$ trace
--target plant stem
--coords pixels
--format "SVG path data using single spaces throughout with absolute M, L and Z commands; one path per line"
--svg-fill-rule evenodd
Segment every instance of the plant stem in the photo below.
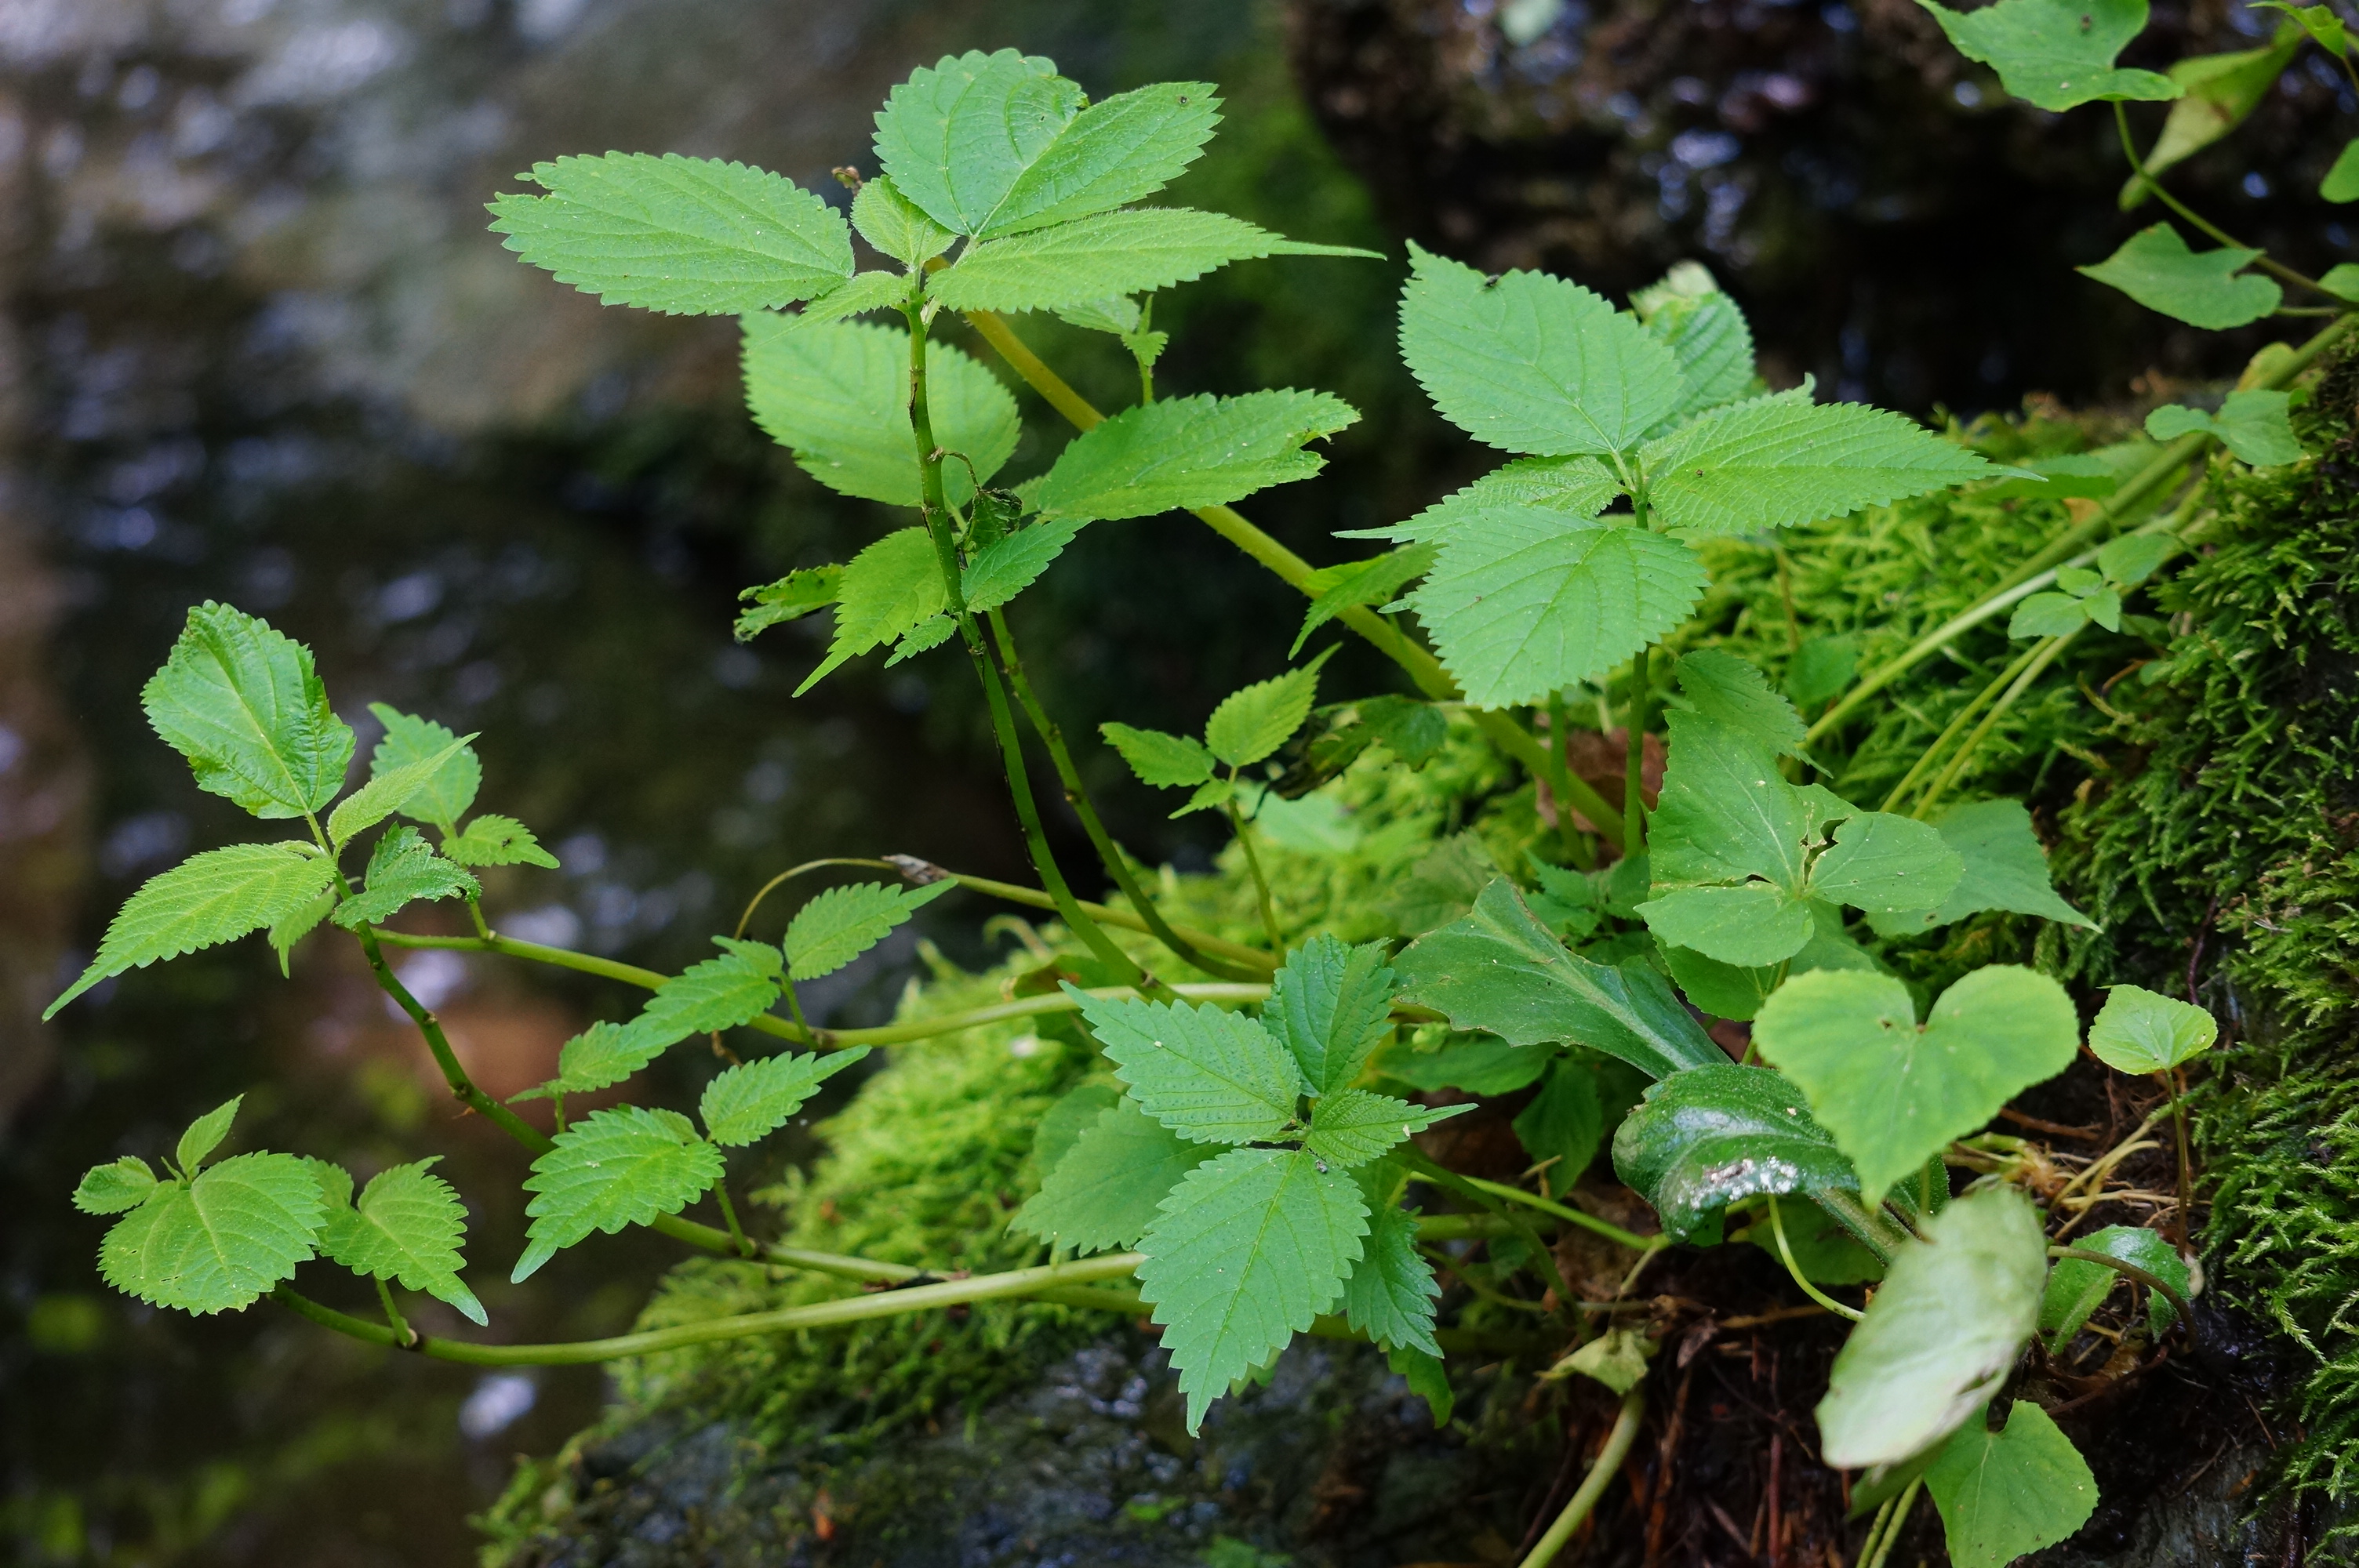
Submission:
M 726 1173 L 716 1179 L 711 1190 L 724 1220 L 728 1237 L 740 1255 L 749 1259 L 755 1257 L 757 1250 L 748 1239 L 743 1230 L 726 1189 Z
M 1059 726 L 1034 694 L 1002 610 L 993 609 L 986 615 L 1009 686 L 1047 750 L 1071 805 L 1109 875 L 1152 935 L 1180 959 L 1222 979 L 1239 980 L 1249 979 L 1251 971 L 1210 956 L 1174 931 L 1139 885 L 1125 857 L 1104 827 L 1091 800 Z
M 1119 977 L 1151 989 L 1156 982 L 1082 911 L 1062 875 L 1042 826 L 1006 695 L 975 619 L 963 599 L 962 572 L 941 477 L 941 452 L 933 439 L 928 392 L 927 325 L 924 310 L 914 303 L 905 309 L 910 341 L 909 408 L 919 466 L 923 513 L 943 580 L 946 602 L 958 625 L 984 692 L 1011 795 L 1035 868 L 1070 930 Z
M 2182 1292 L 2158 1276 L 2140 1267 L 2100 1251 L 2068 1246 L 2050 1246 L 2046 1254 L 2052 1259 L 2071 1259 L 2099 1264 L 2147 1286 L 2168 1300 L 2192 1341 L 2198 1337 L 2197 1325 L 2188 1301 Z
M 1970 719 L 2036 656 L 2039 646 L 2036 643 L 2026 650 L 1958 711 L 1878 806 L 1880 812 L 1891 813 L 1905 795 Z
M 1904 1529 L 1915 1500 L 1923 1485 L 1921 1476 L 1911 1481 L 1892 1505 L 1892 1514 L 1882 1539 L 1872 1557 L 1864 1556 L 1860 1568 L 1883 1568 Z
M 1548 704 L 1549 726 L 1545 753 L 1550 767 L 1547 776 L 1557 805 L 1559 838 L 1563 852 L 1575 868 L 1585 871 L 1593 868 L 1594 858 L 1583 835 L 1576 827 L 1568 786 L 1571 772 L 1567 752 L 1571 730 L 1569 714 L 1560 690 L 1550 694 Z
M 979 310 L 965 313 L 965 319 L 1013 370 L 1079 430 L 1088 431 L 1105 418 L 1038 358 L 997 313 Z M 1343 609 L 1338 618 L 1405 670 L 1424 695 L 1435 700 L 1455 700 L 1463 694 L 1434 656 L 1366 606 Z M 1226 505 L 1193 509 L 1193 514 L 1290 586 L 1315 599 L 1319 590 L 1307 585 L 1312 572 L 1309 563 Z M 1472 715 L 1493 741 L 1538 777 L 1545 776 L 1545 759 L 1536 739 L 1508 714 L 1480 708 Z M 1569 784 L 1572 804 L 1598 827 L 1601 836 L 1619 848 L 1623 833 L 1620 814 L 1576 775 Z
M 1623 811 L 1625 832 L 1624 852 L 1626 857 L 1645 853 L 1647 818 L 1643 797 L 1643 773 L 1645 727 L 1648 703 L 1652 647 L 1641 649 L 1632 661 L 1625 718 L 1626 736 L 1625 770 Z
M 421 1004 L 394 973 L 386 961 L 373 928 L 362 926 L 356 934 L 369 967 L 380 988 L 408 1015 L 424 1038 L 454 1098 L 508 1133 L 510 1137 L 538 1154 L 551 1147 L 550 1141 L 504 1105 L 485 1095 L 473 1081 L 459 1062 L 437 1017 Z
M 1632 1250 L 1646 1251 L 1658 1247 L 1661 1238 L 1639 1236 L 1583 1212 L 1508 1185 L 1447 1171 L 1433 1165 L 1430 1170 L 1458 1184 L 1497 1197 L 1519 1203 L 1589 1230 Z
M 1589 1515 L 1623 1465 L 1636 1440 L 1646 1408 L 1642 1384 L 1625 1394 L 1619 1413 L 1602 1451 L 1580 1487 L 1541 1538 L 1519 1563 L 1517 1568 L 1548 1568 Z
M 1957 753 L 1920 799 L 1911 815 L 1920 820 L 1926 819 L 1950 786 L 1958 780 L 1982 741 L 2013 705 L 2089 623 L 2083 622 L 2083 626 L 2045 641 L 1961 746 Z
M 1796 1284 L 1813 1301 L 1832 1313 L 1854 1322 L 1863 1321 L 1864 1312 L 1845 1305 L 1824 1292 L 1802 1272 L 1791 1250 L 1776 1195 L 1767 1195 L 1767 1209 L 1778 1256 Z
M 393 1334 L 392 1344 L 404 1348 L 414 1348 L 421 1338 L 409 1325 L 397 1304 L 387 1281 L 377 1276 L 374 1281 L 388 1325 Z
M 2188 1125 L 2184 1104 L 2185 1091 L 2181 1069 L 2172 1068 L 2157 1074 L 2170 1098 L 2177 1148 L 2180 1243 L 2183 1250 L 2191 1243 L 2192 1196 L 2191 1188 L 2192 1162 Z
M 1872 1518 L 1869 1529 L 1862 1543 L 1859 1563 L 1863 1565 L 1868 1562 L 1889 1522 L 1895 1510 L 1897 1500 L 1897 1497 L 1886 1499 Z
M 1273 951 L 1282 957 L 1287 947 L 1275 912 L 1271 891 L 1261 862 L 1233 795 L 1224 804 L 1224 810 L 1232 824 L 1235 838 L 1244 853 L 1256 891 L 1261 918 Z

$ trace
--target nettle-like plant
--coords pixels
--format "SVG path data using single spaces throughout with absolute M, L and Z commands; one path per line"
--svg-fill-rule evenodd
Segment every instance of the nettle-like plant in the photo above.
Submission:
M 1398 318 L 1403 359 L 1445 417 L 1510 460 L 1381 535 L 1393 551 L 1317 571 L 1232 509 L 1251 492 L 1319 471 L 1310 446 L 1355 416 L 1322 392 L 1158 397 L 1151 295 L 1241 259 L 1367 254 L 1287 240 L 1230 216 L 1141 202 L 1191 163 L 1219 117 L 1210 85 L 1163 83 L 1093 103 L 1046 61 L 1006 51 L 946 59 L 893 91 L 849 210 L 745 165 L 621 154 L 547 162 L 492 208 L 511 249 L 610 304 L 740 318 L 752 415 L 822 485 L 917 514 L 848 560 L 749 590 L 740 636 L 828 608 L 833 640 L 802 688 L 879 648 L 895 663 L 953 643 L 974 669 L 1039 889 L 983 881 L 904 857 L 865 863 L 900 875 L 811 897 L 775 945 L 737 935 L 678 976 L 498 935 L 471 868 L 553 861 L 517 821 L 470 813 L 482 774 L 468 738 L 386 708 L 367 781 L 339 798 L 354 744 L 300 646 L 230 607 L 200 605 L 145 704 L 203 787 L 309 836 L 204 852 L 138 890 L 67 995 L 157 960 L 263 930 L 280 958 L 322 921 L 350 931 L 462 1099 L 533 1154 L 521 1278 L 593 1233 L 647 1224 L 693 1247 L 897 1289 L 568 1346 L 491 1346 L 416 1333 L 393 1290 L 425 1291 L 483 1321 L 461 1274 L 462 1207 L 422 1161 L 370 1181 L 286 1153 L 205 1161 L 228 1134 L 235 1101 L 190 1128 L 166 1178 L 132 1155 L 90 1172 L 75 1201 L 117 1219 L 100 1254 L 109 1281 L 151 1303 L 206 1314 L 273 1298 L 343 1334 L 478 1364 L 592 1360 L 999 1298 L 1153 1314 L 1186 1397 L 1189 1426 L 1307 1330 L 1373 1340 L 1449 1420 L 1448 1352 L 1501 1353 L 1498 1334 L 1440 1323 L 1437 1260 L 1473 1293 L 1461 1316 L 1521 1315 L 1506 1349 L 1605 1382 L 1624 1401 L 1604 1451 L 1530 1558 L 1545 1562 L 1584 1519 L 1636 1436 L 1651 1338 L 1620 1314 L 1647 1262 L 1669 1246 L 1762 1245 L 1824 1310 L 1857 1321 L 1818 1411 L 1824 1462 L 1865 1472 L 1852 1492 L 1879 1563 L 1920 1488 L 1931 1492 L 1958 1562 L 1999 1563 L 2071 1532 L 2096 1500 L 2087 1467 L 2041 1407 L 2007 1391 L 2035 1335 L 2060 1350 L 2125 1280 L 2152 1292 L 2147 1336 L 2186 1317 L 2190 1263 L 2159 1231 L 2117 1227 L 2052 1246 L 2015 1141 L 1982 1131 L 2015 1094 L 2063 1070 L 2083 1044 L 2074 1001 L 2034 969 L 1992 963 L 1929 997 L 1886 967 L 1889 946 L 1989 911 L 2086 925 L 2053 890 L 2028 812 L 2006 799 L 1941 805 L 1990 728 L 2075 637 L 2124 625 L 2125 605 L 2206 518 L 2190 464 L 2294 458 L 2286 390 L 2338 330 L 2266 355 L 2221 411 L 2163 410 L 2152 443 L 2013 470 L 1896 414 L 1762 387 L 1739 307 L 1691 264 L 1620 308 L 1576 283 L 1530 271 L 1491 276 L 1413 246 Z M 1114 723 L 1103 734 L 1141 779 L 1228 816 L 1258 892 L 1266 946 L 1173 925 L 1098 818 L 1070 747 L 1026 678 L 1008 611 L 1086 525 L 1190 511 L 1310 600 L 1296 647 L 1341 628 L 1396 660 L 1410 686 L 1315 708 L 1320 656 L 1227 697 L 1196 740 Z M 737 1222 L 726 1152 L 761 1141 L 862 1053 L 1016 1014 L 1078 1013 L 1112 1070 L 1058 1106 L 1039 1130 L 1040 1188 L 1011 1222 L 1051 1249 L 1039 1266 L 968 1279 L 760 1242 Z M 1698 544 L 1776 531 L 1960 485 L 2077 498 L 2075 521 L 1974 606 L 1869 672 L 1796 660 L 1816 719 L 1691 623 L 1708 577 Z M 1559 830 L 1512 876 L 1467 849 L 1468 894 L 1402 948 L 1284 928 L 1256 842 L 1260 815 L 1344 769 L 1422 765 L 1457 722 L 1550 792 Z M 858 1031 L 810 1027 L 794 989 L 847 963 L 956 885 L 1054 912 L 1081 951 L 1006 1006 Z M 497 952 L 646 987 L 645 1008 L 569 1041 L 549 1084 L 553 1136 L 480 1092 L 384 957 L 386 946 Z M 2109 68 L 2144 6 L 2010 0 L 1943 25 L 2035 103 L 2185 93 L 2217 122 L 2259 95 L 2251 59 L 2188 62 L 2173 80 Z M 1847 722 L 1907 670 L 2007 610 L 2028 645 L 1872 809 L 1830 788 Z M 2277 287 L 2148 232 L 2096 272 L 2185 320 L 2278 305 Z M 2200 1009 L 2120 986 L 2087 1039 L 2107 1064 L 2162 1077 L 2184 1149 L 2182 1065 L 2213 1038 Z M 625 1104 L 568 1120 L 566 1098 L 614 1087 L 681 1040 L 738 1029 L 785 1046 L 720 1074 L 698 1113 Z M 1137 362 L 1140 401 L 1103 416 L 1029 351 L 1006 316 L 1043 310 L 1117 339 Z M 1473 1102 L 1540 1085 L 1514 1125 L 1537 1161 L 1529 1189 L 1447 1169 L 1415 1137 Z M 1029 724 L 1122 902 L 1084 903 L 1049 850 L 1019 723 Z M 960 319 L 1080 433 L 1024 483 L 994 484 L 1018 445 L 1019 407 L 1000 377 L 942 336 Z M 1560 1200 L 1609 1137 L 1614 1169 L 1661 1219 L 1642 1236 Z M 1572 1226 L 1629 1249 L 1620 1292 L 1580 1300 L 1540 1231 Z M 375 1281 L 382 1325 L 312 1302 L 287 1282 L 316 1255 Z M 1569 764 L 1572 731 L 1591 724 L 1628 744 L 1618 799 Z M 420 936 L 385 925 L 411 903 L 458 898 L 476 935 Z M 2175 114 L 2136 190 L 2201 133 Z M 1642 786 L 1648 729 L 1669 740 L 1658 799 Z M 2339 50 L 2342 35 L 2312 7 L 2303 34 Z M 1740 1061 L 1708 1028 L 1749 1025 Z M 1864 1311 L 1829 1292 L 1880 1281 Z M 710 1194 L 721 1227 L 683 1217 Z

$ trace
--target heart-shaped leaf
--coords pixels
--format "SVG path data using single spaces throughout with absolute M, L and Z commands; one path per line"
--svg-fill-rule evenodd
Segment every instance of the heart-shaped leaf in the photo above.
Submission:
M 1942 994 L 1920 1027 L 1905 985 L 1893 977 L 1854 970 L 1820 970 L 1794 977 L 1767 1000 L 1755 1021 L 1754 1038 L 1762 1056 L 1799 1083 L 1815 1117 L 1858 1168 L 1863 1194 L 1870 1203 L 1954 1139 L 1981 1128 L 2018 1091 L 2064 1070 L 2080 1044 L 2077 1014 L 2060 984 L 2020 966 L 1992 965 L 1972 972 Z
M 2090 1518 L 2098 1499 L 2098 1487 L 2086 1462 L 2045 1411 L 2026 1400 L 2013 1405 L 2004 1428 L 1994 1433 L 1982 1422 L 1970 1422 L 1949 1440 L 1923 1476 L 1943 1520 L 1951 1568 L 2005 1568 L 2028 1553 L 2069 1538 Z
M 2207 1011 L 2129 984 L 2112 987 L 2105 1003 L 2088 1033 L 2091 1051 L 2109 1066 L 2128 1073 L 2166 1072 L 2208 1049 L 2217 1039 L 2217 1022 Z

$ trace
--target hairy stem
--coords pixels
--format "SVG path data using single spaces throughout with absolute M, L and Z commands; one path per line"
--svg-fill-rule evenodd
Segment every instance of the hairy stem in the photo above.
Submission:
M 919 471 L 922 509 L 944 584 L 945 597 L 984 689 L 1013 801 L 1031 859 L 1067 926 L 1115 974 L 1140 985 L 1153 987 L 1152 979 L 1081 909 L 1055 859 L 1039 816 L 1006 695 L 975 619 L 965 604 L 961 565 L 941 476 L 942 454 L 932 436 L 928 390 L 927 323 L 924 309 L 913 304 L 905 310 L 910 338 L 910 414 Z
M 1865 1313 L 1846 1305 L 1827 1294 L 1804 1274 L 1794 1256 L 1784 1227 L 1777 1195 L 1768 1195 L 1767 1210 L 1778 1256 L 1794 1281 L 1809 1298 L 1832 1313 L 1854 1322 L 1863 1321 Z
M 1273 951 L 1281 956 L 1286 952 L 1286 944 L 1276 915 L 1271 891 L 1257 852 L 1233 795 L 1224 805 L 1224 810 L 1232 825 L 1235 838 L 1244 853 L 1257 895 L 1260 915 Z
M 2087 624 L 2045 641 L 1962 744 L 1954 757 L 1926 791 L 1912 813 L 1917 819 L 1926 820 L 1950 786 L 1961 776 L 1978 748 L 2006 711 L 2021 697 Z
M 967 320 L 1012 369 L 1079 430 L 1087 431 L 1105 418 L 1033 352 L 997 313 L 978 310 L 965 313 Z M 1435 700 L 1453 700 L 1462 696 L 1453 679 L 1430 653 L 1365 606 L 1353 606 L 1342 611 L 1338 619 L 1404 669 L 1423 694 Z M 1289 585 L 1313 598 L 1318 590 L 1307 585 L 1313 569 L 1305 560 L 1226 505 L 1194 509 L 1194 515 Z M 1543 751 L 1530 732 L 1507 714 L 1485 709 L 1472 714 L 1493 741 L 1538 777 L 1546 776 Z M 1572 804 L 1618 849 L 1622 841 L 1621 814 L 1575 775 L 1568 787 Z
M 1169 925 L 1139 885 L 1125 857 L 1104 827 L 1091 800 L 1059 726 L 1033 692 L 1003 612 L 995 608 L 986 615 L 1009 686 L 1049 752 L 1066 795 L 1106 871 L 1152 935 L 1178 957 L 1203 971 L 1225 979 L 1241 980 L 1250 978 L 1253 971 L 1212 957 L 1184 938 Z
M 1624 1397 L 1619 1412 L 1603 1447 L 1582 1484 L 1544 1534 L 1519 1563 L 1517 1568 L 1548 1568 L 1587 1519 L 1625 1463 L 1636 1437 L 1646 1411 L 1643 1385 L 1634 1388 Z

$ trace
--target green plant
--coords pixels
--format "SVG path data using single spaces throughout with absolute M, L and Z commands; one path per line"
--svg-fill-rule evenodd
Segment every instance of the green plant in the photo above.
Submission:
M 947 59 L 894 90 L 846 217 L 778 175 L 679 157 L 561 157 L 492 208 L 511 249 L 610 304 L 742 318 L 748 406 L 819 483 L 919 515 L 845 561 L 748 590 L 740 636 L 830 609 L 833 638 L 801 689 L 880 648 L 894 664 L 957 642 L 976 675 L 1038 889 L 966 878 L 914 860 L 822 862 L 898 872 L 809 898 L 775 942 L 716 935 L 720 953 L 673 977 L 497 935 L 471 868 L 554 861 L 518 821 L 470 812 L 482 777 L 469 738 L 386 708 L 366 783 L 342 793 L 353 743 L 300 646 L 230 607 L 202 604 L 145 697 L 150 719 L 208 789 L 310 837 L 206 851 L 139 889 L 58 1008 L 106 978 L 261 930 L 281 958 L 322 922 L 350 931 L 462 1100 L 533 1153 L 522 1278 L 594 1233 L 646 1224 L 704 1251 L 895 1288 L 561 1346 L 489 1345 L 417 1334 L 392 1290 L 426 1291 L 482 1321 L 461 1271 L 458 1198 L 419 1162 L 370 1182 L 288 1153 L 245 1153 L 208 1166 L 237 1102 L 190 1128 L 165 1180 L 131 1156 L 88 1174 L 76 1203 L 117 1218 L 101 1250 L 108 1279 L 145 1301 L 202 1314 L 275 1299 L 353 1337 L 479 1365 L 600 1360 L 1004 1298 L 1154 1315 L 1180 1376 L 1190 1426 L 1307 1330 L 1373 1340 L 1447 1421 L 1451 1349 L 1547 1356 L 1624 1400 L 1603 1455 L 1527 1561 L 1554 1554 L 1600 1497 L 1643 1418 L 1647 1341 L 1615 1320 L 1649 1260 L 1675 1243 L 1762 1242 L 1824 1309 L 1857 1322 L 1818 1414 L 1826 1463 L 1862 1470 L 1863 1563 L 1881 1563 L 1919 1489 L 1932 1493 L 1958 1561 L 1998 1563 L 2071 1533 L 2095 1501 L 2086 1465 L 2041 1410 L 2007 1390 L 2035 1335 L 2067 1344 L 2124 1279 L 2149 1290 L 2148 1336 L 2186 1317 L 2187 1260 L 2152 1231 L 2114 1227 L 2055 1246 L 1983 1127 L 2080 1050 L 2080 1012 L 2057 980 L 2015 963 L 1971 963 L 1935 993 L 1903 967 L 1911 941 L 1995 914 L 2086 925 L 2053 888 L 2029 814 L 2008 799 L 1940 806 L 1995 726 L 2076 637 L 2137 631 L 2128 605 L 2204 521 L 2200 492 L 2162 512 L 2197 461 L 2290 462 L 2289 388 L 2343 325 L 2271 354 L 2218 412 L 2158 410 L 2147 446 L 2014 467 L 1895 414 L 1762 386 L 1737 304 L 1690 265 L 1619 308 L 1574 282 L 1527 271 L 1493 278 L 1413 246 L 1399 316 L 1402 357 L 1444 417 L 1509 460 L 1379 536 L 1397 549 L 1315 572 L 1232 504 L 1320 470 L 1311 445 L 1355 418 L 1322 392 L 1158 397 L 1152 294 L 1241 259 L 1363 256 L 1187 208 L 1140 206 L 1194 159 L 1219 117 L 1211 86 L 1164 83 L 1093 103 L 1048 63 L 1006 51 Z M 1224 699 L 1196 740 L 1110 722 L 1102 732 L 1141 780 L 1225 814 L 1252 876 L 1263 946 L 1174 923 L 1098 817 L 1068 743 L 1027 679 L 1008 611 L 1089 524 L 1190 510 L 1310 600 L 1295 649 L 1339 626 L 1393 658 L 1412 687 L 1316 708 L 1321 654 Z M 730 1198 L 727 1152 L 760 1141 L 863 1053 L 1012 1016 L 1077 1017 L 1109 1066 L 1042 1119 L 1039 1188 L 1010 1223 L 1050 1249 L 1040 1265 L 958 1279 L 756 1239 Z M 1987 496 L 2103 498 L 1963 611 L 1864 674 L 1851 644 L 1794 639 L 1781 691 L 1762 665 L 1701 643 L 1712 551 L 1963 485 Z M 1552 796 L 1557 821 L 1512 871 L 1463 838 L 1434 851 L 1404 947 L 1288 926 L 1257 842 L 1346 768 L 1418 769 L 1444 749 L 1455 719 Z M 550 1134 L 481 1092 L 383 955 L 387 945 L 498 952 L 645 987 L 644 1007 L 569 1041 L 549 1083 Z M 956 886 L 1054 912 L 1072 944 L 1005 1004 L 858 1031 L 811 1028 L 795 997 Z M 2144 23 L 2140 0 L 2088 17 L 2047 0 L 2005 0 L 1942 25 L 2034 103 L 2173 97 L 2221 105 L 2227 76 L 2115 70 L 2112 56 Z M 1854 716 L 1917 664 L 2011 607 L 2010 635 L 2034 639 L 1867 809 L 1836 792 Z M 2196 325 L 2240 325 L 2281 304 L 2243 250 L 2191 254 L 2166 227 L 2090 273 Z M 565 1098 L 610 1087 L 690 1037 L 739 1029 L 799 1047 L 733 1065 L 687 1115 L 629 1104 L 568 1120 Z M 2186 1144 L 2178 1068 L 2211 1043 L 2199 1010 L 2121 987 L 2088 1042 L 2113 1066 L 2164 1076 Z M 1005 318 L 1034 310 L 1114 336 L 1136 362 L 1140 401 L 1103 417 L 1029 351 Z M 1479 1099 L 1542 1084 L 1513 1126 L 1538 1162 L 1537 1191 L 1451 1170 L 1412 1140 Z M 1022 418 L 1000 378 L 943 336 L 959 319 L 1080 431 L 1037 476 L 1004 487 Z M 1018 712 L 1081 819 L 1121 906 L 1082 901 L 1045 834 Z M 1560 1200 L 1609 1140 L 1615 1169 L 1662 1220 L 1642 1236 Z M 1618 1291 L 1584 1300 L 1540 1227 L 1582 1228 L 1631 1255 Z M 374 1282 L 382 1325 L 313 1302 L 287 1282 L 316 1255 Z M 421 937 L 385 924 L 414 902 L 462 900 L 476 935 Z M 1621 729 L 1625 762 L 1603 788 L 1573 765 L 1575 730 Z M 1457 1328 L 1440 1323 L 1437 1260 L 1477 1298 Z M 1649 728 L 1669 740 L 1659 798 L 1644 788 Z M 1749 1026 L 1736 1061 L 1701 1020 Z M 1864 1312 L 1828 1292 L 1877 1279 Z M 892 267 L 858 268 L 853 231 Z M 375 829 L 357 888 L 343 866 Z M 1953 1201 L 1951 1165 L 1984 1173 Z M 720 1227 L 683 1217 L 709 1195 Z

